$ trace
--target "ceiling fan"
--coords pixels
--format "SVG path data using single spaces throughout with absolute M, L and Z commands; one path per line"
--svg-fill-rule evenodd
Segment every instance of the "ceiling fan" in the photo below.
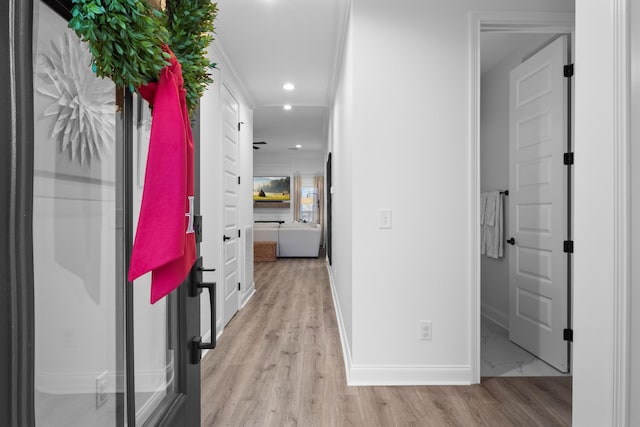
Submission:
M 258 142 L 253 142 L 253 149 L 256 150 L 260 149 L 261 148 L 257 146 L 260 145 L 264 145 L 268 144 L 264 141 L 256 141 Z

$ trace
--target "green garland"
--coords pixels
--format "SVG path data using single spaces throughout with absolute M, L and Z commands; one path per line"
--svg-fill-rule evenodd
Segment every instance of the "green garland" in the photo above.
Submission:
M 217 4 L 207 0 L 167 0 L 168 22 L 167 28 L 169 29 L 170 37 L 169 45 L 176 56 L 181 65 L 189 114 L 191 115 L 197 107 L 200 98 L 204 92 L 207 85 L 213 82 L 208 71 L 215 68 L 216 64 L 210 62 L 206 56 L 208 46 L 213 41 L 214 21 L 217 15 Z
M 69 27 L 73 29 L 81 40 L 87 42 L 93 58 L 92 67 L 98 77 L 107 77 L 114 81 L 117 86 L 133 89 L 158 78 L 160 72 L 168 63 L 169 55 L 162 50 L 161 45 L 168 43 L 169 35 L 163 21 L 163 14 L 151 8 L 145 1 L 137 0 L 73 0 L 72 18 L 69 22 Z
M 93 58 L 92 67 L 97 76 L 110 78 L 118 87 L 127 87 L 131 90 L 149 82 L 157 80 L 161 70 L 168 64 L 169 55 L 160 47 L 166 43 L 172 50 L 181 64 L 189 114 L 197 108 L 199 100 L 207 85 L 213 82 L 208 72 L 216 66 L 208 60 L 206 48 L 213 39 L 214 21 L 217 15 L 217 5 L 207 0 L 168 0 L 166 14 L 151 7 L 143 0 L 72 0 L 74 5 L 69 27 L 73 29 L 81 40 L 89 43 L 89 49 Z

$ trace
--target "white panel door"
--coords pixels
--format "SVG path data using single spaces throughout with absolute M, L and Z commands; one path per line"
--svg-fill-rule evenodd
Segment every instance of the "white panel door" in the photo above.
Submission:
M 568 372 L 568 344 L 563 338 L 563 331 L 567 326 L 568 300 L 567 271 L 567 256 L 562 248 L 567 235 L 567 188 L 566 167 L 563 163 L 563 155 L 567 149 L 567 79 L 563 74 L 563 67 L 568 61 L 567 39 L 564 35 L 514 69 L 510 77 L 510 193 L 509 197 L 510 227 L 509 234 L 516 242 L 511 245 L 509 331 L 511 340 L 561 371 Z
M 223 236 L 223 319 L 225 326 L 235 314 L 239 308 L 238 287 L 239 282 L 238 269 L 238 254 L 239 250 L 238 227 L 238 129 L 238 102 L 223 84 L 221 90 L 223 118 Z

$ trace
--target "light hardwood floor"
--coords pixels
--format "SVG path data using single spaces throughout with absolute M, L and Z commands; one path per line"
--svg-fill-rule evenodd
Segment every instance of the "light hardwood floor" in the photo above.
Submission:
M 350 387 L 346 385 L 342 353 L 328 277 L 324 260 L 280 259 L 276 262 L 255 263 L 256 294 L 227 326 L 215 350 L 208 354 L 202 364 L 202 426 L 355 426 L 359 427 L 392 426 L 569 426 L 571 422 L 571 377 L 513 378 L 483 378 L 481 385 L 465 386 L 380 387 Z

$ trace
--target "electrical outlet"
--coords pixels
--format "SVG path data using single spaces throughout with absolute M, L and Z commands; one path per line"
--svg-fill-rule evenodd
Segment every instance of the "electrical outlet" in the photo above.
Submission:
M 107 377 L 108 371 L 103 372 L 103 373 L 96 377 L 96 410 L 102 406 L 106 403 L 108 399 L 107 388 Z
M 419 322 L 420 328 L 420 340 L 426 341 L 430 341 L 432 338 L 432 322 L 429 320 L 422 320 Z

